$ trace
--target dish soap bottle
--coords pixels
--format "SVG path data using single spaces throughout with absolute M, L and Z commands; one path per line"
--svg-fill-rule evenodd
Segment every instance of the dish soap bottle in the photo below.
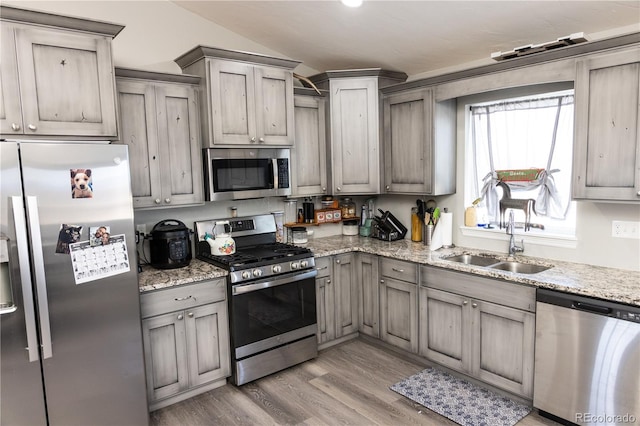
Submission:
M 466 208 L 465 212 L 464 221 L 464 225 L 470 227 L 476 227 L 477 225 L 477 213 L 476 208 L 477 204 L 481 201 L 481 198 L 478 198 L 472 202 L 472 206 Z

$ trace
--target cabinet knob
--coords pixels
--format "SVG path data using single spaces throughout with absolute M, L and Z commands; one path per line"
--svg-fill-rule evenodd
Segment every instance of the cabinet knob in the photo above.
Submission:
M 388 184 L 385 188 L 387 191 L 390 190 L 390 186 Z
M 170 198 L 166 198 L 165 201 L 165 203 L 171 203 L 171 199 Z
M 20 129 L 20 125 L 15 123 L 12 123 L 11 127 L 13 131 L 19 131 Z
M 29 124 L 28 127 L 28 129 L 32 131 L 36 131 L 37 130 L 37 126 L 32 124 Z
M 336 189 L 337 191 L 341 191 L 341 187 L 337 187 Z
M 640 191 L 639 192 L 638 190 L 637 195 L 640 196 Z
M 251 143 L 255 143 L 256 142 L 256 138 L 254 137 L 253 136 L 250 140 Z
M 180 313 L 177 317 L 178 320 L 183 320 L 183 315 L 181 314 Z
M 326 192 L 326 187 L 323 187 L 322 190 L 322 192 Z M 640 196 L 640 191 L 639 194 Z
M 258 143 L 264 143 L 265 141 L 266 140 L 262 137 L 260 137 L 258 141 L 260 142 Z
M 461 303 L 466 306 L 468 304 L 468 300 L 467 302 L 466 300 Z
M 189 312 L 188 315 L 191 319 L 194 315 L 192 312 Z
M 337 264 L 340 264 L 341 262 L 338 258 L 336 261 Z
M 328 279 L 326 282 L 326 284 L 331 284 L 331 279 Z
M 472 303 L 472 307 L 475 308 L 477 308 L 478 304 L 476 303 Z
M 386 283 L 385 282 L 384 279 L 381 279 L 380 282 L 382 284 Z
M 153 201 L 157 204 L 160 204 L 161 202 L 162 201 L 158 198 Z

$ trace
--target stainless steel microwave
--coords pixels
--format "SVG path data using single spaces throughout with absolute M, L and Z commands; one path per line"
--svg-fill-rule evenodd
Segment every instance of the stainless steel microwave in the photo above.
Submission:
M 212 201 L 246 199 L 275 196 L 286 196 L 291 195 L 290 168 L 290 148 L 205 148 L 203 152 L 205 187 L 206 201 Z

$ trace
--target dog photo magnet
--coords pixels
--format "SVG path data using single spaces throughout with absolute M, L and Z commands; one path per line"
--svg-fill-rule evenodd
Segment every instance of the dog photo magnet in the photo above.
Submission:
M 85 168 L 78 168 L 76 169 L 70 169 L 71 185 L 71 190 L 72 198 L 93 198 L 92 175 L 91 169 Z
M 108 245 L 110 236 L 110 227 L 105 225 L 97 227 L 89 227 L 90 233 L 90 246 Z

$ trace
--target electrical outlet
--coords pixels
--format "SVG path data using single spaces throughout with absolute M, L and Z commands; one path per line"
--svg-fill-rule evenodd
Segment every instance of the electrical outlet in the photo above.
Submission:
M 146 228 L 146 224 L 137 224 L 136 227 L 136 231 L 137 231 L 142 234 L 145 234 L 145 236 L 147 231 Z
M 640 239 L 640 222 L 626 221 L 612 221 L 612 237 L 621 238 L 636 239 Z

